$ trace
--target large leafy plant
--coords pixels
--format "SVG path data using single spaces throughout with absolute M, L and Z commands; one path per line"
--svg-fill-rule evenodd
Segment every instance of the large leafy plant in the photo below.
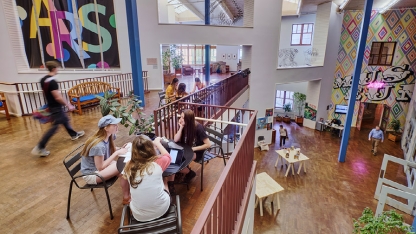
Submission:
M 106 91 L 103 96 L 96 95 L 97 98 L 100 99 L 100 104 L 102 116 L 110 114 L 117 118 L 122 118 L 120 123 L 127 128 L 129 128 L 129 135 L 134 133 L 147 134 L 153 132 L 153 126 L 154 120 L 152 115 L 148 118 L 144 117 L 147 115 L 143 112 L 143 108 L 139 105 L 143 102 L 136 95 L 130 94 L 126 105 L 119 104 L 118 99 L 113 99 L 114 93 Z
M 404 224 L 402 215 L 397 214 L 395 210 L 385 211 L 380 214 L 380 215 L 375 217 L 373 211 L 368 207 L 364 209 L 361 217 L 357 220 L 353 219 L 354 224 L 354 228 L 353 233 L 358 234 L 415 234 L 408 225 Z
M 399 134 L 400 129 L 401 125 L 400 121 L 397 119 L 395 119 L 391 121 L 390 126 L 393 130 L 394 130 L 395 134 Z
M 298 109 L 299 113 L 299 116 L 301 116 L 302 111 L 303 107 L 305 104 L 306 99 L 306 95 L 302 93 L 298 92 L 295 92 L 293 96 L 295 104 Z

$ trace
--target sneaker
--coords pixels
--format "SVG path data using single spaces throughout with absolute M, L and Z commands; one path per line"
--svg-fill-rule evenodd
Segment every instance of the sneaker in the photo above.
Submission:
M 37 146 L 36 146 L 32 149 L 31 153 L 34 155 L 37 155 L 41 157 L 44 157 L 49 155 L 50 153 L 51 152 L 44 149 L 41 149 Z
M 168 186 L 169 192 L 171 196 L 172 197 L 176 196 L 176 191 L 174 186 L 174 182 L 172 181 L 168 181 Z
M 374 152 L 374 149 L 372 149 L 371 152 Z
M 193 170 L 189 170 L 191 171 L 185 175 L 183 181 L 185 183 L 189 183 L 196 175 L 196 174 Z
M 375 154 L 377 153 L 373 153 L 373 156 L 377 155 Z
M 72 140 L 75 140 L 83 136 L 84 134 L 85 136 L 85 132 L 83 131 L 77 132 L 77 135 L 73 136 L 72 135 Z

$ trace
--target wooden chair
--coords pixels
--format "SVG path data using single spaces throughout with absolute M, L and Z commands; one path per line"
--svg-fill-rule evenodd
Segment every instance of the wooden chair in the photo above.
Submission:
M 159 93 L 158 91 L 159 101 L 159 107 L 160 107 L 166 104 L 165 93 L 165 91 L 160 91 Z
M 166 214 L 160 218 L 151 221 L 145 222 L 140 222 L 134 219 L 130 209 L 129 205 L 125 205 L 123 209 L 119 228 L 117 233 L 156 233 L 160 234 L 165 233 L 175 233 L 182 234 L 181 218 L 180 201 L 178 194 L 176 197 L 176 204 L 171 204 Z M 127 225 L 124 224 L 127 220 Z
M 71 177 L 71 181 L 70 184 L 68 197 L 67 214 L 67 219 L 71 218 L 70 217 L 70 205 L 72 189 L 73 183 L 80 189 L 91 189 L 91 193 L 94 188 L 104 188 L 106 195 L 110 213 L 111 220 L 114 218 L 112 211 L 110 199 L 108 192 L 108 188 L 112 186 L 116 181 L 119 178 L 116 176 L 108 180 L 104 180 L 102 176 L 96 173 L 91 174 L 100 177 L 103 182 L 95 185 L 86 184 L 82 177 L 85 176 L 80 173 L 81 165 L 80 161 L 81 157 L 80 152 L 84 144 L 83 144 L 70 153 L 64 158 L 63 163 L 68 172 Z
M 9 120 L 10 120 L 10 117 L 6 101 L 6 97 L 4 93 L 0 92 L 0 110 L 1 110 L 5 111 L 6 119 Z

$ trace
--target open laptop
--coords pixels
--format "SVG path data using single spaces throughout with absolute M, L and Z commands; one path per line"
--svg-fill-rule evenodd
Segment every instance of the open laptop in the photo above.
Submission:
M 171 157 L 171 161 L 170 165 L 174 165 L 179 166 L 182 164 L 184 153 L 184 151 L 182 150 L 175 149 L 171 148 L 169 152 L 169 153 Z

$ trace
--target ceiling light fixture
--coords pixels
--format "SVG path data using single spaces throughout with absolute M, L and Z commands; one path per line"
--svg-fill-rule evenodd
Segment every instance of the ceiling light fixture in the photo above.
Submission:
M 348 4 L 350 0 L 344 0 L 343 2 L 339 7 L 340 10 L 343 10 L 347 4 Z
M 378 12 L 381 14 L 383 14 L 393 6 L 401 0 L 394 0 L 390 2 Z

